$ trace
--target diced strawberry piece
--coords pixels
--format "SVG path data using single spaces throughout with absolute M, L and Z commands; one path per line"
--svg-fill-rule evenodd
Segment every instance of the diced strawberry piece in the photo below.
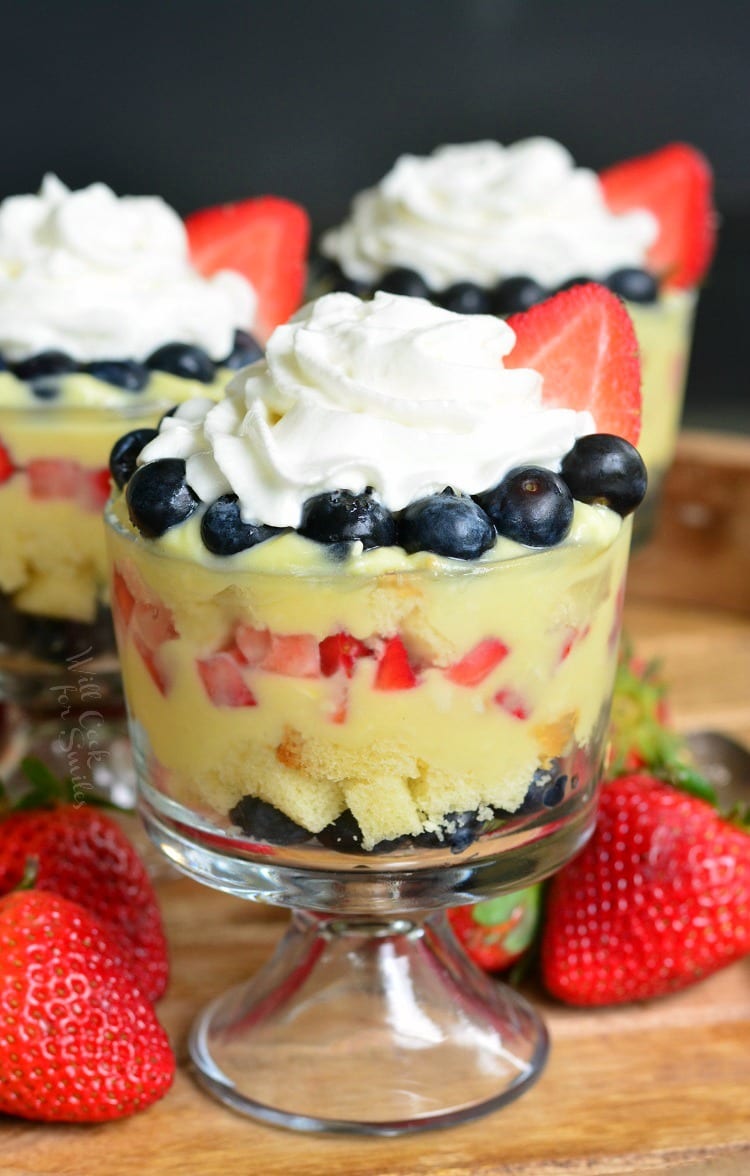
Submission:
M 488 638 L 480 642 L 459 660 L 445 670 L 447 679 L 459 685 L 472 687 L 479 684 L 505 659 L 509 652 L 508 648 L 501 640 L 494 638 Z
M 81 475 L 81 468 L 78 462 L 63 459 L 52 458 L 48 459 L 34 459 L 27 464 L 27 470 L 31 498 L 40 499 L 71 499 L 77 497 Z
M 682 143 L 673 143 L 649 154 L 624 161 L 602 172 L 600 176 L 606 201 L 612 213 L 623 213 L 638 209 L 647 209 L 657 218 L 659 233 L 648 254 L 649 265 L 666 286 L 685 289 L 695 286 L 705 275 L 713 256 L 716 242 L 717 217 L 712 200 L 712 170 L 706 158 L 692 146 Z
M 318 644 L 315 638 L 308 634 L 282 635 L 270 634 L 270 647 L 259 667 L 266 671 L 296 677 L 319 677 L 321 671 Z
M 27 466 L 31 497 L 39 499 L 61 499 L 76 500 L 82 509 L 101 512 L 110 494 L 110 475 L 108 469 L 91 469 L 83 467 L 77 462 L 66 459 L 51 458 L 53 459 L 33 459 Z
M 530 714 L 530 708 L 521 695 L 512 689 L 506 688 L 497 692 L 494 697 L 494 702 L 498 705 L 511 716 L 520 720 L 525 720 L 529 718 Z
M 269 652 L 271 643 L 271 635 L 267 629 L 256 629 L 248 625 L 239 625 L 235 633 L 235 643 L 244 660 L 251 666 L 259 664 Z
M 414 688 L 417 684 L 417 677 L 410 663 L 407 651 L 400 637 L 396 636 L 385 640 L 383 649 L 378 660 L 374 684 L 375 689 L 386 691 L 393 691 Z
M 95 511 L 102 511 L 107 502 L 110 494 L 111 484 L 111 477 L 108 469 L 89 469 L 81 468 L 77 496 L 78 502 L 85 509 Z
M 134 644 L 140 655 L 153 682 L 162 695 L 166 696 L 168 687 L 167 679 L 158 662 L 156 653 L 148 647 L 141 636 L 136 631 L 133 635 Z
M 342 677 L 338 679 L 334 686 L 333 707 L 329 714 L 330 721 L 335 724 L 340 725 L 346 722 L 348 717 L 349 703 L 349 688 L 346 679 Z
M 562 292 L 522 313 L 509 317 L 508 322 L 516 334 L 516 344 L 504 361 L 507 368 L 532 368 L 543 376 L 542 397 L 545 405 L 591 411 L 598 431 L 615 434 L 635 444 L 640 434 L 641 410 L 640 372 L 637 341 L 631 320 L 619 298 L 604 287 L 593 283 L 580 285 Z
M 13 474 L 16 468 L 10 456 L 9 451 L 0 440 L 0 485 L 8 480 Z
M 590 630 L 590 625 L 586 624 L 583 628 L 579 629 L 573 626 L 567 626 L 561 647 L 558 660 L 558 665 L 566 660 L 575 645 L 584 640 Z
M 197 669 L 206 692 L 215 706 L 241 707 L 253 707 L 257 705 L 256 700 L 243 677 L 242 672 L 235 655 L 229 651 L 220 651 L 206 658 L 197 661 Z
M 266 339 L 275 326 L 286 321 L 301 303 L 306 279 L 306 260 L 310 232 L 309 217 L 301 206 L 283 198 L 264 196 L 200 210 L 187 217 L 185 221 L 193 263 L 200 272 L 209 276 L 223 269 L 238 270 L 251 282 L 258 296 L 258 307 L 255 324 L 246 324 L 262 339 Z
M 135 600 L 119 570 L 115 569 L 112 582 L 112 604 L 115 617 L 120 619 L 126 628 L 128 626 L 135 604 Z
M 334 634 L 321 641 L 319 646 L 320 656 L 320 666 L 323 676 L 330 677 L 342 669 L 347 678 L 352 678 L 356 661 L 361 658 L 373 656 L 373 652 L 365 643 L 343 631 Z
M 137 600 L 134 607 L 134 626 L 145 645 L 150 649 L 154 650 L 167 641 L 175 638 L 177 634 L 171 610 L 159 601 L 153 598 L 149 600 Z

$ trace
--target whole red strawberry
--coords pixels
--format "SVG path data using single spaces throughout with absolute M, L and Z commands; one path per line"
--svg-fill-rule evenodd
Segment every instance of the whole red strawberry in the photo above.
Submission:
M 638 774 L 619 777 L 603 787 L 599 819 L 593 837 L 583 851 L 554 877 L 550 883 L 541 949 L 542 976 L 549 992 L 568 1003 L 584 1005 L 603 1005 L 646 999 L 685 987 L 750 952 L 750 836 L 705 802 L 651 776 Z
M 103 809 L 88 803 L 79 807 L 65 801 L 65 785 L 53 777 L 41 764 L 26 765 L 36 782 L 35 789 L 24 798 L 21 810 L 12 812 L 0 821 L 0 896 L 18 887 L 25 875 L 31 858 L 35 863 L 34 886 L 37 890 L 51 891 L 83 906 L 100 920 L 122 950 L 133 979 L 149 1000 L 154 1001 L 163 995 L 168 981 L 168 954 L 158 902 L 142 860 L 121 828 Z M 45 807 L 25 807 L 38 803 Z
M 124 1117 L 150 1105 L 168 1091 L 176 1066 L 168 1040 L 151 1007 L 124 969 L 124 959 L 99 922 L 81 907 L 59 896 L 39 891 L 17 891 L 0 899 L 0 1112 L 30 1119 L 61 1122 L 100 1122 Z

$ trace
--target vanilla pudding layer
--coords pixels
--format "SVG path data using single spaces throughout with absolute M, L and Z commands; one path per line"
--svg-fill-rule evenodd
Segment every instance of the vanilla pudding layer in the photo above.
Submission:
M 658 483 L 672 461 L 680 422 L 691 347 L 693 322 L 698 292 L 690 291 L 664 292 L 658 301 L 651 305 L 641 305 L 630 302 L 625 304 L 634 326 L 638 340 L 642 371 L 642 424 L 638 448 L 646 464 L 652 488 Z
M 3 520 L 3 534 L 0 546 L 0 589 L 20 612 L 87 623 L 93 621 L 99 604 L 107 601 L 107 573 L 101 512 L 108 495 L 108 458 L 114 442 L 131 428 L 154 427 L 170 407 L 196 395 L 218 398 L 230 373 L 221 368 L 211 386 L 162 372 L 152 372 L 147 390 L 136 393 L 124 392 L 83 373 L 54 378 L 62 386 L 59 401 L 29 403 L 28 386 L 8 372 L 0 372 L 0 441 L 15 469 L 0 485 L 0 508 Z
M 140 741 L 150 748 L 152 783 L 179 804 L 229 831 L 231 810 L 245 795 L 264 799 L 314 835 L 348 809 L 362 829 L 364 849 L 404 835 L 437 830 L 457 812 L 519 809 L 537 771 L 590 745 L 612 686 L 631 525 L 605 508 L 578 504 L 570 537 L 557 547 L 533 551 L 503 539 L 475 564 L 390 547 L 363 553 L 336 564 L 320 546 L 291 533 L 280 536 L 235 557 L 213 557 L 200 547 L 196 517 L 154 542 L 135 536 L 120 498 L 111 512 L 108 534 L 114 570 L 113 609 L 130 716 Z M 322 656 L 321 643 L 344 636 L 355 642 L 356 654 L 333 670 Z

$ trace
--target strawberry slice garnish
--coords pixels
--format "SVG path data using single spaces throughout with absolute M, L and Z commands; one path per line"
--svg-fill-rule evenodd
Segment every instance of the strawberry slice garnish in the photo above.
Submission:
M 231 651 L 220 651 L 206 658 L 197 661 L 197 669 L 206 692 L 215 706 L 241 707 L 253 707 L 257 705 L 256 700 L 244 679 L 236 655 Z
M 619 299 L 602 285 L 586 283 L 561 292 L 526 312 L 511 316 L 507 321 L 516 334 L 516 344 L 504 361 L 507 368 L 532 368 L 543 376 L 542 399 L 549 406 L 591 411 L 598 431 L 615 434 L 636 445 L 640 432 L 641 410 L 640 369 L 635 332 L 627 312 Z
M 717 219 L 712 200 L 712 171 L 706 158 L 692 146 L 682 143 L 673 143 L 649 154 L 624 161 L 602 172 L 600 176 L 606 201 L 612 213 L 623 213 L 645 208 L 657 218 L 660 233 L 648 253 L 649 265 L 666 286 L 674 288 L 692 288 L 705 276 L 715 250 Z
M 396 636 L 385 640 L 376 671 L 374 683 L 374 688 L 383 691 L 393 691 L 414 688 L 417 684 L 417 677 L 410 663 L 407 651 L 400 637 Z
M 319 647 L 321 673 L 327 678 L 342 670 L 347 678 L 353 678 L 356 661 L 361 658 L 373 656 L 373 652 L 365 643 L 342 631 L 334 634 L 321 641 Z
M 275 326 L 286 321 L 301 304 L 306 278 L 306 260 L 310 231 L 309 218 L 302 206 L 282 198 L 265 196 L 199 210 L 185 220 L 192 262 L 203 275 L 210 276 L 223 269 L 239 270 L 250 282 L 259 298 L 255 324 L 248 324 L 261 339 L 267 338 Z
M 0 484 L 4 483 L 12 476 L 15 471 L 15 466 L 6 447 L 0 442 Z
M 500 639 L 488 638 L 480 642 L 459 660 L 447 668 L 445 672 L 447 678 L 456 684 L 471 687 L 478 685 L 505 659 L 509 652 L 508 648 Z

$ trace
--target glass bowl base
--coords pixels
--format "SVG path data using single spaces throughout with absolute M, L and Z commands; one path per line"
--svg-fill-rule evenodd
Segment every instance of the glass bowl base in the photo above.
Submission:
M 548 1053 L 548 1038 L 544 1024 L 524 998 L 480 972 L 466 957 L 451 933 L 446 916 L 342 919 L 297 911 L 272 960 L 249 982 L 236 987 L 209 1005 L 194 1023 L 189 1051 L 198 1083 L 233 1110 L 266 1123 L 299 1131 L 394 1136 L 459 1124 L 494 1111 L 519 1096 L 540 1076 Z
M 174 866 L 195 880 L 238 897 L 344 917 L 385 918 L 444 908 L 523 888 L 550 876 L 585 845 L 592 833 L 597 812 L 594 790 L 588 788 L 562 820 L 482 839 L 462 853 L 438 852 L 409 854 L 353 858 L 333 851 L 295 855 L 293 849 L 259 845 L 257 854 L 241 854 L 218 829 L 207 821 L 204 828 L 198 818 L 141 781 L 138 798 L 140 814 L 149 837 Z

